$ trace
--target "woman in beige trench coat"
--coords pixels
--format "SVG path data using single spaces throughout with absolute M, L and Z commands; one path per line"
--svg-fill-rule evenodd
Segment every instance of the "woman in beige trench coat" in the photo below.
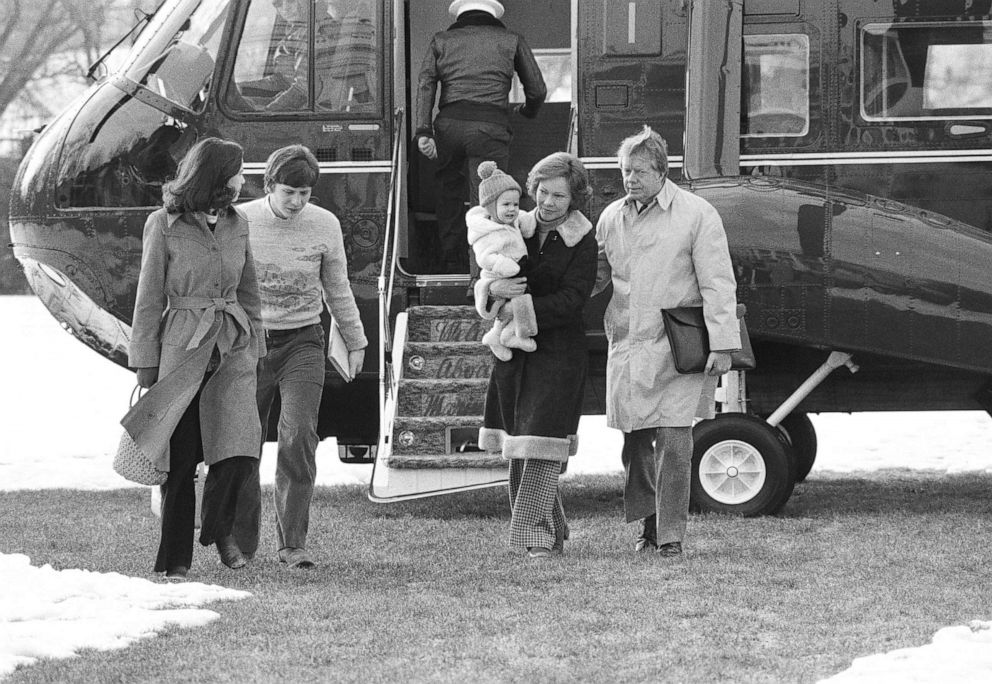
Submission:
M 208 137 L 195 145 L 180 162 L 176 179 L 163 187 L 164 207 L 150 214 L 144 229 L 142 258 L 129 351 L 129 365 L 137 369 L 139 386 L 150 388 L 125 416 L 121 424 L 159 469 L 170 472 L 162 496 L 162 534 L 154 570 L 174 579 L 184 578 L 192 561 L 195 502 L 193 479 L 197 463 L 202 460 L 209 466 L 203 497 L 200 542 L 204 545 L 216 544 L 223 563 L 235 569 L 246 563 L 231 534 L 238 493 L 259 452 L 261 430 L 255 400 L 257 359 L 264 354 L 258 288 L 248 237 L 248 222 L 232 205 L 242 186 L 243 151 L 238 144 Z

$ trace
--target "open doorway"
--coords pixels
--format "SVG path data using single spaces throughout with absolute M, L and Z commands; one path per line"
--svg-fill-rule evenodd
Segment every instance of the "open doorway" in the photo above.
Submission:
M 535 120 L 513 115 L 511 119 L 513 134 L 510 150 L 510 173 L 524 188 L 528 171 L 536 161 L 553 152 L 566 150 L 571 107 L 573 66 L 571 44 L 571 0 L 501 0 L 506 10 L 502 20 L 506 27 L 522 35 L 535 54 L 548 88 L 548 97 Z M 404 270 L 412 274 L 427 274 L 440 272 L 435 209 L 437 197 L 436 164 L 419 153 L 412 141 L 414 126 L 408 115 L 407 128 L 409 144 L 406 186 L 408 190 L 408 212 L 406 248 L 400 263 Z M 408 82 L 406 111 L 412 113 L 416 106 L 416 90 L 421 64 L 433 34 L 445 29 L 455 21 L 447 13 L 449 2 L 432 3 L 412 2 L 407 3 Z M 510 97 L 511 105 L 523 101 L 522 89 L 516 79 Z M 534 204 L 524 196 L 521 207 L 528 210 Z M 468 198 L 470 207 L 478 198 Z

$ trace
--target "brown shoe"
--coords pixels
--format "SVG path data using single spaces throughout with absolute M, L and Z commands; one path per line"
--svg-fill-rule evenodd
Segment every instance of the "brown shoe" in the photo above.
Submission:
M 286 563 L 289 568 L 304 569 L 309 569 L 314 568 L 316 564 L 311 558 L 306 550 L 302 548 L 286 547 L 279 550 L 278 555 L 280 562 Z
M 683 552 L 682 547 L 680 542 L 671 542 L 663 544 L 658 548 L 657 553 L 662 557 L 674 557 L 681 556 Z
M 216 540 L 217 549 L 221 560 L 223 564 L 232 569 L 238 569 L 242 568 L 246 565 L 246 561 L 237 545 L 232 535 L 227 536 Z

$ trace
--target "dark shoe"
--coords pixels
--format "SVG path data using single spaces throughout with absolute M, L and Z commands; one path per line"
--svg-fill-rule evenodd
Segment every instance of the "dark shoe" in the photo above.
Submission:
M 223 564 L 232 569 L 238 569 L 246 566 L 246 561 L 235 541 L 232 535 L 216 540 L 216 546 L 221 560 Z
M 642 530 L 635 544 L 635 552 L 652 551 L 657 550 L 656 533 L 656 514 L 653 514 L 642 520 Z
M 681 556 L 683 552 L 682 547 L 680 542 L 671 542 L 663 544 L 658 548 L 657 553 L 663 557 L 674 557 Z
M 552 550 L 547 548 L 541 547 L 528 547 L 528 557 L 534 559 L 547 558 L 552 555 Z
M 310 557 L 306 550 L 302 548 L 286 547 L 279 550 L 278 555 L 280 562 L 286 563 L 289 568 L 308 569 L 314 568 L 316 564 Z
M 649 552 L 657 550 L 657 545 L 653 540 L 640 537 L 635 544 L 635 552 Z
M 188 569 L 186 566 L 177 566 L 167 570 L 165 574 L 165 579 L 173 581 L 184 581 L 187 579 Z

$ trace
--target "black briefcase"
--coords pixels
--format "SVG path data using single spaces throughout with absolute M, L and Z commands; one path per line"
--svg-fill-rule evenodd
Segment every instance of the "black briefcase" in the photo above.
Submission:
M 702 307 L 680 307 L 671 309 L 663 309 L 662 314 L 665 328 L 670 344 L 676 369 L 681 374 L 700 373 L 704 371 L 710 350 L 709 340 Z M 738 304 L 737 309 L 742 349 L 731 353 L 731 370 L 752 370 L 757 366 L 745 324 L 746 306 Z

